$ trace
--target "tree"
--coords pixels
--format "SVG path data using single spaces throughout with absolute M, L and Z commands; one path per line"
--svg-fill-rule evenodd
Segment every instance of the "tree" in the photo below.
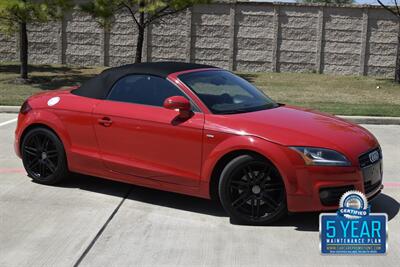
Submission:
M 400 28 L 400 7 L 398 4 L 397 0 L 394 0 L 394 6 L 389 6 L 385 4 L 384 4 L 379 0 L 377 0 L 380 5 L 386 10 L 389 12 L 396 18 Z M 400 36 L 398 33 L 397 39 L 398 37 L 397 46 L 397 51 L 395 67 L 395 82 L 400 83 Z
M 81 9 L 94 17 L 101 26 L 109 31 L 119 11 L 126 10 L 132 16 L 132 22 L 138 31 L 136 50 L 135 63 L 138 63 L 142 61 L 142 54 L 145 28 L 163 17 L 177 13 L 195 4 L 203 4 L 208 3 L 212 0 L 92 0 L 88 3 L 81 5 Z
M 317 3 L 334 4 L 351 4 L 355 2 L 355 0 L 301 0 L 301 2 L 308 3 Z
M 0 31 L 1 31 L 7 34 L 13 34 L 19 31 L 20 39 L 20 74 L 22 79 L 26 81 L 28 78 L 28 43 L 27 24 L 32 23 L 41 23 L 48 22 L 49 20 L 62 18 L 64 12 L 72 7 L 72 1 L 68 0 L 48 0 L 42 1 L 36 0 L 0 0 Z

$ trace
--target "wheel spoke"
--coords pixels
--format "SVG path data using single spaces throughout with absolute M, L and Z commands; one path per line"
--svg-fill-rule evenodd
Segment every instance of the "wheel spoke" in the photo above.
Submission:
M 37 149 L 33 147 L 27 146 L 26 145 L 24 150 L 25 152 L 26 153 L 33 156 L 37 156 Z
M 280 205 L 273 199 L 269 196 L 265 194 L 262 194 L 263 199 L 266 204 L 271 208 L 274 210 Z
M 255 179 L 255 183 L 260 183 L 262 179 L 263 181 L 263 182 L 267 179 L 271 168 L 267 165 L 265 165 L 263 169 L 260 171 L 258 173 Z M 268 171 L 266 174 L 267 169 Z
M 278 183 L 271 183 L 264 185 L 263 192 L 267 192 L 278 191 L 282 190 L 282 184 Z
M 40 162 L 39 161 L 36 157 L 35 159 L 34 159 L 29 163 L 28 168 L 31 169 L 35 168 Z
M 47 158 L 53 158 L 58 156 L 58 151 L 56 150 L 49 150 L 45 153 L 47 154 Z
M 243 172 L 245 176 L 249 182 L 253 182 L 255 178 L 253 170 L 250 166 L 247 166 L 243 168 Z
M 42 144 L 38 135 L 36 135 L 33 137 L 33 141 L 37 150 L 41 150 L 42 148 Z
M 253 217 L 254 219 L 255 215 L 255 209 L 256 209 L 255 205 L 255 201 L 256 201 L 254 197 L 252 197 L 251 200 L 251 217 Z
M 47 160 L 44 162 L 46 166 L 51 172 L 52 173 L 54 173 L 56 171 L 56 167 L 53 162 L 49 161 L 51 160 Z
M 50 139 L 46 138 L 43 144 L 43 150 L 46 151 L 47 151 L 49 145 Z
M 249 181 L 251 180 L 251 177 L 250 177 L 248 172 L 245 168 L 241 171 L 243 171 L 244 176 L 248 182 Z
M 233 202 L 232 201 L 232 206 L 238 208 L 242 206 L 249 200 L 251 196 L 245 193 L 243 194 L 237 199 Z
M 45 173 L 46 169 L 45 168 L 46 166 L 44 162 L 41 162 L 40 165 L 40 175 L 41 177 L 45 177 Z
M 246 190 L 250 187 L 249 186 L 248 182 L 243 181 L 239 180 L 240 181 L 231 181 L 231 185 L 230 183 L 231 188 L 238 190 Z
M 247 165 L 247 169 L 248 175 L 253 182 L 254 182 L 255 178 L 254 171 L 251 166 L 250 164 L 248 167 Z

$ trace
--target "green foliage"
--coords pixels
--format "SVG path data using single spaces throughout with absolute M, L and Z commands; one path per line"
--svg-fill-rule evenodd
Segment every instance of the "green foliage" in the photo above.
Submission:
M 317 3 L 334 4 L 350 4 L 355 3 L 355 0 L 301 0 L 298 2 L 309 3 Z
M 210 3 L 212 0 L 93 0 L 80 6 L 82 10 L 92 15 L 103 27 L 108 28 L 110 27 L 114 20 L 117 12 L 124 9 L 130 12 L 135 23 L 140 27 L 145 27 L 161 17 L 172 14 L 191 6 L 195 4 L 203 4 Z M 139 21 L 141 20 L 135 17 L 140 14 L 144 14 L 144 21 Z
M 46 22 L 53 19 L 61 18 L 66 10 L 72 8 L 73 4 L 73 0 L 46 0 L 42 1 L 34 0 L 0 0 L 0 31 L 11 34 L 18 30 L 19 23 L 30 23 L 37 22 L 41 23 Z
M 111 24 L 112 23 L 114 19 L 114 15 L 120 8 L 120 0 L 95 0 L 81 5 L 82 12 L 83 11 L 92 15 L 101 26 L 105 28 L 110 28 Z

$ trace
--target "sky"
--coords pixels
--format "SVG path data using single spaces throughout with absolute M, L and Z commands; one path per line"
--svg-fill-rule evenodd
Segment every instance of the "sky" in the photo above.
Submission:
M 375 0 L 356 0 L 356 3 L 360 4 L 364 4 L 379 5 L 379 3 Z M 251 0 L 249 1 L 266 2 L 272 2 L 276 1 L 279 2 L 296 2 L 296 0 Z M 384 2 L 382 3 L 391 5 L 390 4 L 394 3 L 394 0 L 383 0 L 380 2 Z M 400 0 L 398 1 L 399 3 L 400 1 Z

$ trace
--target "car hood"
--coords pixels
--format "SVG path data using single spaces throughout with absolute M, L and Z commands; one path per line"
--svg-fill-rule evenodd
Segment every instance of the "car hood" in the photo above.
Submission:
M 362 127 L 332 115 L 307 109 L 290 106 L 281 106 L 276 108 L 253 112 L 221 116 L 220 120 L 213 120 L 209 125 L 213 128 L 217 127 L 221 130 L 243 135 L 252 135 L 286 146 L 301 146 L 322 147 L 350 153 L 350 152 L 359 154 L 378 146 L 378 142 L 372 134 Z

